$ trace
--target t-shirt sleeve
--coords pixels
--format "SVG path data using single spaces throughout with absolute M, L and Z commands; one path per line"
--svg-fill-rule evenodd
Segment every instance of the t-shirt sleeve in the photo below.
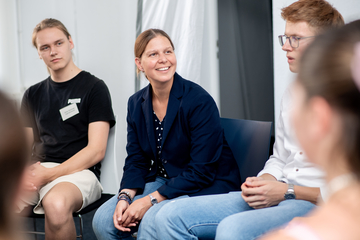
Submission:
M 34 114 L 33 110 L 31 106 L 30 99 L 30 89 L 27 89 L 24 94 L 21 102 L 20 111 L 24 126 L 27 127 L 34 128 L 35 124 Z
M 101 80 L 96 83 L 92 89 L 90 94 L 89 105 L 89 123 L 95 122 L 98 121 L 108 121 L 110 124 L 110 128 L 114 126 L 115 124 L 115 119 L 112 107 L 112 105 L 110 93 L 104 81 Z

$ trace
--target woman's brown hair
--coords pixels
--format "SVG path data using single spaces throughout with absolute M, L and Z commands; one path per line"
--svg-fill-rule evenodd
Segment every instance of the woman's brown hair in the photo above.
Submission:
M 355 83 L 352 74 L 351 67 L 354 55 L 354 47 L 356 43 L 360 42 L 360 20 L 359 20 L 346 25 L 339 29 L 334 29 L 316 38 L 312 44 L 305 50 L 301 60 L 298 78 L 298 82 L 304 87 L 308 99 L 315 96 L 319 96 L 325 99 L 334 110 L 338 112 L 342 120 L 342 136 L 338 144 L 344 151 L 349 162 L 351 168 L 360 178 L 360 92 Z

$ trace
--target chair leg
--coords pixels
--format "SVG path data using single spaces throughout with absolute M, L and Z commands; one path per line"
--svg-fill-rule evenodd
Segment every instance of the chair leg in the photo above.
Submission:
M 35 232 L 37 231 L 36 228 L 36 220 L 37 219 L 33 218 L 33 228 Z M 34 234 L 35 238 L 35 240 L 37 240 L 37 234 Z
M 83 239 L 83 224 L 82 217 L 79 213 L 77 217 L 79 218 L 79 225 L 80 231 L 80 235 L 77 236 L 77 238 Z

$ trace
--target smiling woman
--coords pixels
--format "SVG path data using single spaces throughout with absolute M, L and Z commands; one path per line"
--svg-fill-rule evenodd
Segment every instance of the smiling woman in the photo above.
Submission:
M 150 40 L 147 44 L 145 49 L 141 52 L 137 49 L 135 49 L 135 62 L 138 69 L 143 72 L 153 88 L 152 100 L 153 104 L 153 109 L 160 121 L 165 117 L 169 94 L 172 86 L 177 63 L 173 45 L 170 39 L 165 32 L 156 29 L 152 30 L 155 34 L 157 31 L 159 35 Z M 139 39 L 143 39 L 140 35 Z
M 220 123 L 219 112 L 213 99 L 205 90 L 195 83 L 184 79 L 176 73 L 177 63 L 173 44 L 170 38 L 164 31 L 157 29 L 149 29 L 139 35 L 135 43 L 135 61 L 138 72 L 143 72 L 149 82 L 148 86 L 131 96 L 128 102 L 128 114 L 127 118 L 128 128 L 127 149 L 128 157 L 126 158 L 123 176 L 118 196 L 111 199 L 97 210 L 92 224 L 98 239 L 131 239 L 130 233 L 139 227 L 138 239 L 156 239 L 155 219 L 159 210 L 172 199 L 182 197 L 195 196 L 216 193 L 225 193 L 240 189 L 240 173 L 225 138 Z

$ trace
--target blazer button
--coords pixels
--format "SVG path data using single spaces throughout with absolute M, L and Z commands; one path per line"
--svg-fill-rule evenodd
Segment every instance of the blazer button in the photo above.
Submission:
M 167 160 L 163 160 L 163 163 L 166 164 L 167 162 Z

